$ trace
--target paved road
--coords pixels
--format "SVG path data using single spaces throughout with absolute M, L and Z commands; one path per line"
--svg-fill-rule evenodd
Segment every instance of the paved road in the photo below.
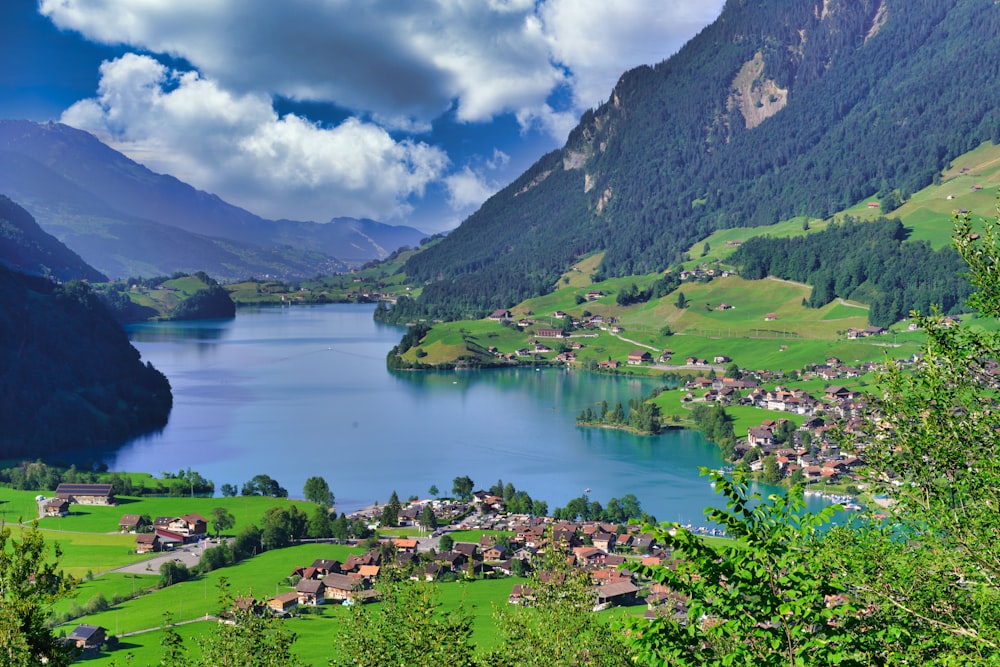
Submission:
M 158 575 L 161 565 L 169 561 L 174 561 L 185 564 L 189 569 L 198 564 L 202 550 L 195 545 L 186 545 L 170 551 L 157 553 L 145 560 L 101 573 L 114 572 L 147 575 Z

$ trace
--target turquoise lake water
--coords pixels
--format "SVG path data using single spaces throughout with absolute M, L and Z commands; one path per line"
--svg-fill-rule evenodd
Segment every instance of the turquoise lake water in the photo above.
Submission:
M 693 431 L 672 431 L 648 438 L 619 431 L 576 427 L 574 418 L 585 408 L 606 400 L 612 404 L 646 394 L 661 383 L 561 369 L 516 368 L 497 370 L 438 372 L 389 372 L 384 364 L 387 351 L 400 340 L 403 329 L 373 322 L 372 306 L 327 305 L 310 307 L 241 309 L 234 320 L 179 323 L 149 323 L 129 327 L 134 346 L 170 379 L 176 401 L 168 424 L 162 432 L 129 442 L 107 460 L 112 470 L 159 472 L 192 468 L 216 483 L 240 486 L 258 473 L 269 474 L 295 497 L 301 497 L 305 479 L 323 475 L 336 496 L 338 509 L 348 512 L 391 495 L 427 497 L 432 484 L 448 495 L 455 477 L 468 475 L 483 489 L 502 479 L 557 508 L 585 492 L 603 505 L 609 498 L 635 494 L 646 511 L 663 520 L 704 525 L 703 508 L 720 501 L 697 467 L 721 467 L 716 447 Z

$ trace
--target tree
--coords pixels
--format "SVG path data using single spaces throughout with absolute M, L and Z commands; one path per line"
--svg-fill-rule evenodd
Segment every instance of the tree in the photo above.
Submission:
M 439 495 L 439 491 L 438 487 L 434 484 L 432 484 L 429 489 L 428 493 L 436 498 Z
M 318 505 L 313 511 L 309 518 L 307 533 L 310 537 L 317 538 L 323 538 L 334 537 L 333 532 L 333 528 L 331 523 L 329 509 Z M 347 537 L 345 535 L 337 537 Z
M 238 494 L 238 490 L 236 486 L 228 483 L 224 483 L 221 487 L 221 492 L 224 497 L 234 497 Z
M 683 309 L 686 308 L 688 302 L 683 292 L 678 292 L 675 306 L 679 309 Z
M 735 362 L 731 362 L 726 368 L 725 373 L 725 377 L 731 378 L 737 380 L 742 379 L 743 375 L 740 369 L 738 364 Z
M 0 524 L 0 630 L 0 662 L 11 667 L 28 667 L 42 664 L 57 667 L 71 664 L 74 655 L 53 633 L 47 624 L 53 603 L 67 595 L 72 587 L 57 569 L 62 553 L 57 543 L 49 550 L 44 539 L 35 522 L 30 527 L 22 530 L 20 541 L 13 539 L 11 528 Z
M 776 457 L 772 454 L 765 457 L 763 463 L 762 482 L 773 485 L 781 481 L 781 471 Z
M 161 628 L 160 648 L 161 650 L 160 667 L 173 667 L 186 663 L 186 651 L 183 644 L 183 640 L 177 632 L 173 623 L 171 612 L 165 612 L 163 615 L 163 624 Z
M 292 655 L 291 648 L 296 640 L 296 635 L 284 628 L 282 619 L 274 615 L 257 613 L 253 605 L 236 604 L 236 599 L 229 595 L 227 578 L 223 577 L 219 581 L 220 605 L 220 614 L 230 618 L 232 623 L 218 623 L 212 632 L 206 634 L 198 640 L 201 655 L 197 665 L 201 667 L 298 667 L 302 664 Z
M 393 490 L 389 500 L 383 508 L 380 521 L 382 526 L 389 527 L 395 527 L 399 525 L 399 514 L 402 508 L 398 496 L 397 492 Z
M 212 522 L 215 529 L 217 539 L 222 532 L 231 528 L 235 525 L 235 518 L 225 507 L 216 507 L 211 510 L 212 518 Z
M 304 495 L 306 500 L 327 508 L 334 506 L 335 497 L 324 478 L 319 476 L 308 477 L 305 483 L 304 490 Z
M 664 566 L 637 566 L 639 572 L 668 587 L 688 603 L 686 623 L 669 616 L 632 623 L 634 644 L 641 664 L 700 665 L 758 665 L 849 664 L 855 637 L 865 622 L 848 604 L 829 604 L 845 591 L 821 560 L 812 557 L 818 529 L 834 516 L 830 507 L 815 515 L 805 511 L 801 489 L 794 488 L 785 496 L 751 494 L 743 480 L 731 481 L 720 473 L 703 469 L 725 500 L 727 509 L 706 509 L 708 519 L 722 526 L 739 544 L 716 547 L 680 526 L 654 528 L 656 540 L 672 549 L 677 569 Z
M 435 529 L 438 525 L 436 516 L 430 504 L 429 503 L 424 505 L 419 520 L 421 526 L 426 529 L 431 530 Z
M 467 476 L 453 478 L 453 494 L 458 498 L 466 501 L 471 500 L 474 484 L 473 480 Z
M 476 664 L 473 656 L 474 650 L 471 640 L 472 618 L 460 609 L 444 613 L 438 600 L 438 587 L 423 581 L 414 582 L 388 574 L 379 577 L 377 587 L 381 594 L 380 608 L 376 609 L 369 605 L 352 605 L 341 619 L 341 630 L 335 634 L 336 656 L 330 663 L 334 667 L 383 667 L 387 665 L 405 665 L 415 667 L 436 667 L 443 665 L 458 667 L 471 667 Z
M 631 651 L 622 632 L 593 611 L 596 599 L 590 574 L 584 570 L 569 566 L 560 550 L 552 549 L 547 551 L 539 569 L 532 574 L 529 585 L 531 600 L 521 605 L 504 605 L 495 610 L 494 621 L 498 636 L 498 645 L 487 653 L 481 664 L 499 667 L 515 667 L 523 665 L 573 665 L 581 667 L 629 667 L 635 664 L 631 659 Z
M 446 552 L 451 551 L 454 545 L 454 540 L 451 535 L 446 533 L 447 534 L 442 535 L 439 542 L 439 552 Z

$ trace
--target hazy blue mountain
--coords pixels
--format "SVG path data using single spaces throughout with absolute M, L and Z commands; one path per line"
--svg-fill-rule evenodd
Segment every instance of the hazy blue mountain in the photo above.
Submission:
M 870 197 L 901 200 L 930 183 L 948 162 L 985 141 L 1000 141 L 1000 38 L 1000 4 L 992 0 L 728 0 L 719 18 L 667 61 L 625 72 L 604 104 L 585 113 L 562 149 L 549 153 L 480 208 L 442 242 L 410 258 L 404 268 L 409 277 L 428 283 L 417 301 L 400 304 L 399 317 L 458 318 L 470 313 L 482 315 L 552 289 L 560 274 L 584 254 L 605 250 L 600 276 L 640 274 L 668 268 L 692 244 L 719 228 L 765 225 L 800 215 L 825 217 Z
M 384 257 L 401 245 L 416 245 L 426 235 L 416 229 L 339 218 L 331 225 L 312 222 L 266 220 L 168 175 L 156 174 L 99 141 L 93 135 L 58 123 L 39 124 L 28 121 L 0 120 L 0 188 L 32 213 L 41 226 L 59 238 L 95 266 L 111 276 L 166 274 L 202 270 L 223 279 L 260 275 L 299 277 L 344 270 L 346 266 Z
M 108 279 L 53 236 L 42 229 L 27 211 L 5 196 L 0 195 L 0 263 L 15 271 L 30 275 L 46 277 L 60 282 L 75 279 L 102 281 Z

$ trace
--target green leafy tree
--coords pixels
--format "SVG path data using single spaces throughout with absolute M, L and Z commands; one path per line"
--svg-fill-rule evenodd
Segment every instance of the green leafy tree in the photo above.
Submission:
M 708 519 L 722 526 L 738 543 L 718 547 L 679 526 L 654 528 L 656 540 L 672 549 L 677 569 L 661 566 L 641 566 L 636 569 L 687 600 L 687 617 L 683 623 L 668 615 L 649 621 L 633 622 L 633 639 L 642 665 L 786 665 L 861 664 L 849 661 L 854 649 L 854 638 L 864 623 L 853 606 L 829 603 L 845 590 L 820 560 L 813 557 L 817 531 L 832 518 L 834 510 L 828 507 L 817 514 L 806 513 L 800 488 L 794 488 L 786 495 L 771 495 L 766 498 L 750 493 L 745 482 L 732 481 L 721 474 L 703 469 L 725 500 L 727 509 L 706 509 Z
M 441 553 L 451 551 L 454 545 L 454 539 L 451 535 L 446 533 L 447 534 L 442 535 L 439 542 L 439 550 Z
M 675 305 L 679 309 L 683 309 L 687 307 L 688 301 L 686 297 L 683 292 L 678 292 Z
M 472 496 L 474 485 L 473 480 L 467 476 L 463 476 L 457 477 L 453 480 L 453 493 L 457 498 L 468 501 Z
M 20 541 L 13 539 L 11 528 L 0 524 L 0 622 L 0 663 L 14 667 L 26 667 L 45 664 L 58 667 L 72 663 L 73 652 L 62 644 L 48 626 L 52 604 L 69 593 L 71 586 L 58 570 L 61 551 L 57 544 L 50 549 L 45 543 L 43 536 L 34 522 L 31 527 L 22 530 Z
M 425 504 L 423 508 L 419 519 L 420 525 L 426 529 L 431 530 L 435 529 L 438 525 L 436 516 L 430 504 Z
M 304 496 L 306 500 L 327 508 L 334 506 L 335 497 L 328 484 L 324 478 L 319 476 L 308 477 L 305 483 L 304 490 Z
M 439 491 L 438 487 L 434 484 L 432 484 L 429 489 L 428 493 L 436 498 L 439 495 Z
M 496 609 L 493 620 L 498 632 L 498 645 L 487 653 L 481 664 L 505 667 L 528 665 L 546 665 L 592 667 L 629 667 L 635 664 L 631 659 L 632 649 L 626 644 L 624 633 L 592 610 L 597 600 L 590 573 L 570 566 L 559 550 L 549 550 L 528 583 L 528 598 L 523 605 L 505 605 Z
M 779 483 L 782 476 L 776 456 L 772 454 L 765 457 L 763 463 L 762 480 L 764 483 L 773 485 Z
M 340 631 L 335 635 L 336 647 L 335 657 L 330 661 L 331 667 L 383 667 L 387 665 L 405 665 L 415 667 L 437 667 L 444 665 L 459 667 L 471 667 L 476 664 L 471 640 L 472 618 L 461 609 L 444 612 L 438 599 L 438 588 L 426 582 L 415 582 L 389 575 L 379 577 L 377 584 L 382 599 L 378 610 L 369 605 L 353 605 L 342 618 Z
M 309 518 L 307 530 L 309 536 L 315 538 L 323 538 L 334 537 L 333 530 L 329 510 L 321 506 L 317 506 L 313 511 Z
M 222 532 L 231 528 L 235 525 L 235 518 L 228 509 L 221 507 L 214 507 L 211 511 L 213 525 L 217 539 Z
M 166 611 L 163 615 L 163 625 L 160 630 L 160 667 L 174 667 L 178 665 L 186 664 L 187 660 L 186 651 L 183 640 L 177 631 L 173 623 L 172 614 Z
M 253 605 L 236 604 L 236 599 L 230 596 L 226 579 L 222 577 L 219 584 L 221 614 L 231 619 L 232 623 L 219 623 L 213 630 L 198 640 L 201 655 L 197 667 L 298 667 L 303 664 L 292 654 L 291 648 L 297 638 L 296 634 L 284 628 L 281 618 L 256 611 Z
M 383 508 L 381 515 L 381 525 L 388 527 L 395 527 L 399 525 L 399 514 L 401 510 L 401 504 L 399 500 L 397 492 L 394 490 L 391 495 L 389 500 Z

